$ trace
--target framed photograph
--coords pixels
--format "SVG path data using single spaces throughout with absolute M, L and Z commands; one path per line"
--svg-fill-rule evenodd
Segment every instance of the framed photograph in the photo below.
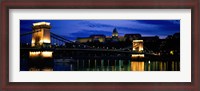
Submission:
M 137 90 L 151 91 L 170 90 L 199 91 L 199 70 L 198 66 L 199 54 L 199 43 L 198 39 L 199 21 L 199 1 L 197 0 L 154 1 L 153 0 L 147 1 L 146 0 L 140 1 L 135 0 L 131 1 L 127 0 L 123 1 L 119 0 L 115 1 L 90 1 L 71 0 L 65 1 L 39 1 L 35 0 L 31 1 L 10 1 L 1 1 L 1 54 L 1 80 L 2 90 L 24 90 L 28 89 L 37 90 L 117 90 L 130 90 L 139 91 Z

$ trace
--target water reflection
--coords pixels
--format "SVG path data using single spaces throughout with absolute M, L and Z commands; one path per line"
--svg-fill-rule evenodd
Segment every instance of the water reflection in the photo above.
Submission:
M 21 62 L 21 64 L 23 67 L 19 67 L 21 68 L 21 71 L 180 71 L 180 62 L 178 61 L 161 61 L 149 60 L 145 61 L 129 60 L 116 60 L 90 59 L 44 59 L 44 60 L 37 61 L 39 60 L 32 61 L 34 60 L 30 60 L 27 62 Z M 29 66 L 23 66 L 23 65 L 27 65 Z
M 142 62 L 132 61 L 131 64 L 131 71 L 144 71 L 144 62 Z

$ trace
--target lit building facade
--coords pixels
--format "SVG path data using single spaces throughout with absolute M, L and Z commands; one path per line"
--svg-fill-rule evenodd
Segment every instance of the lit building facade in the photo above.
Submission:
M 116 28 L 114 28 L 112 34 L 112 36 L 106 36 L 102 34 L 98 34 L 90 35 L 89 37 L 85 37 L 81 38 L 80 37 L 76 39 L 76 42 L 82 43 L 93 42 L 98 42 L 96 41 L 100 42 L 100 43 L 108 41 L 106 42 L 118 42 L 127 41 L 127 40 L 132 42 L 134 40 L 138 40 L 142 38 L 140 34 L 126 34 L 123 36 L 119 36 L 119 34 Z
M 97 34 L 99 35 L 90 35 L 90 37 L 81 38 L 77 38 L 76 41 L 76 42 L 81 43 L 94 42 L 101 42 L 99 43 L 105 42 L 106 38 L 106 36 L 102 34 Z
M 98 34 L 100 35 L 91 35 L 90 37 L 92 40 L 92 42 L 105 42 L 105 40 L 106 36 L 102 34 Z
M 92 42 L 92 38 L 88 37 L 84 37 L 86 38 L 78 38 L 77 37 L 76 42 L 80 43 L 83 43 Z
M 112 42 L 118 42 L 119 40 L 118 36 L 118 32 L 116 28 L 113 29 L 112 38 Z
M 117 38 L 118 36 L 118 32 L 116 28 L 114 28 L 112 35 L 113 38 Z

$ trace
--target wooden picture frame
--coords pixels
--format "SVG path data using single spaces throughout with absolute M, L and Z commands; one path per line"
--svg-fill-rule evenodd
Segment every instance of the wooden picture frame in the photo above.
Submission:
M 60 0 L 56 1 L 57 0 L 45 1 L 35 0 L 25 1 L 5 0 L 1 2 L 1 33 L 0 31 L 1 39 L 1 46 L 0 44 L 1 52 L 1 57 L 0 55 L 1 63 L 1 77 L 0 81 L 2 91 L 10 90 L 8 91 L 23 90 L 78 90 L 129 90 L 136 91 L 140 90 L 144 91 L 148 90 L 149 91 L 158 91 L 162 90 L 171 91 L 169 90 L 175 91 L 179 90 L 190 91 L 200 91 L 199 83 L 200 85 L 199 77 L 200 73 L 199 68 L 199 39 L 199 12 L 199 0 L 162 0 L 153 1 L 155 0 L 122 0 L 112 0 L 108 1 L 104 0 L 95 0 L 97 1 L 89 0 L 82 1 L 80 0 L 68 0 L 64 1 Z M 9 9 L 191 9 L 192 11 L 192 48 L 192 71 L 191 78 L 192 76 L 191 82 L 167 82 L 169 83 L 161 82 L 150 82 L 146 83 L 142 82 L 137 83 L 131 82 L 122 83 L 118 82 L 77 82 L 79 83 L 73 82 L 69 82 L 61 83 L 55 82 L 49 83 L 45 82 L 43 83 L 35 82 L 37 83 L 21 82 L 9 82 Z

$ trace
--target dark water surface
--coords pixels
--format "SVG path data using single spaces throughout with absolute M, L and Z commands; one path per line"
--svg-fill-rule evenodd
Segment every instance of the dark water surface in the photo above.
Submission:
M 180 61 L 174 60 L 164 60 L 139 60 L 141 61 L 133 60 L 108 60 L 85 59 L 74 59 L 70 58 L 66 59 L 41 59 L 33 60 L 22 58 L 20 62 L 20 70 L 23 71 L 180 71 Z

